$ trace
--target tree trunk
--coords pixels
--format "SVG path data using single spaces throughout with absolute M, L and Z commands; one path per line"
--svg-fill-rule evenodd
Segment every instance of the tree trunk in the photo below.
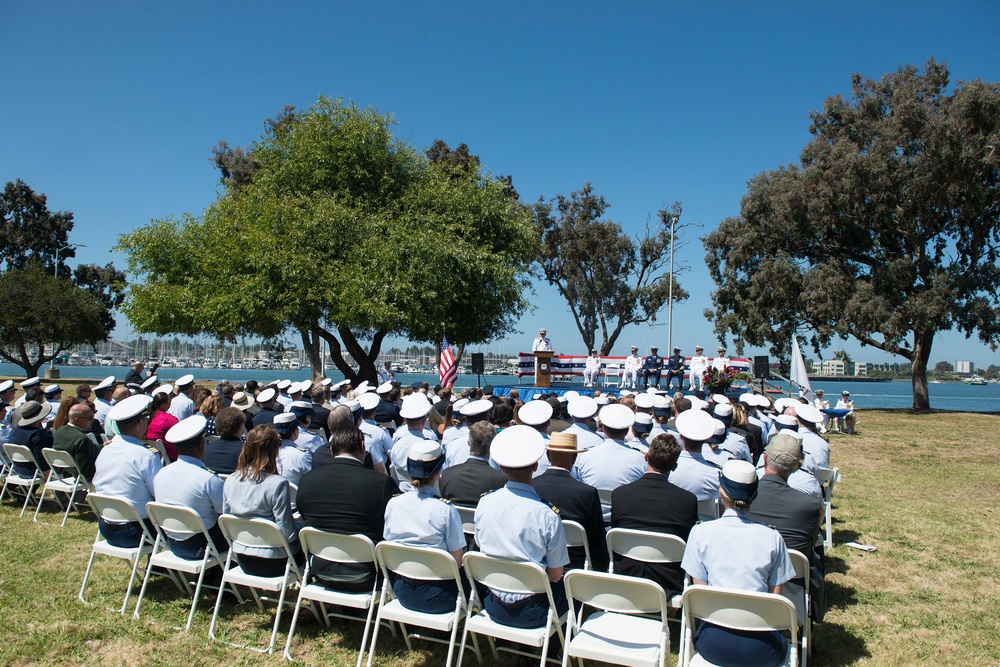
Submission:
M 927 365 L 930 355 L 934 333 L 934 329 L 914 330 L 914 342 L 912 360 L 912 378 L 913 410 L 927 411 L 931 409 L 927 381 Z
M 312 380 L 316 382 L 320 381 L 324 376 L 324 366 L 320 342 L 321 338 L 315 328 L 306 329 L 301 327 L 299 330 L 304 349 L 306 356 L 310 363 Z

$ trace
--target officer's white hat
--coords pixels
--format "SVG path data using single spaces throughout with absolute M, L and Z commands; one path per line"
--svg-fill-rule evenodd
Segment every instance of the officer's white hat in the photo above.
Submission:
M 636 394 L 634 401 L 636 408 L 651 409 L 654 404 L 653 396 L 647 393 Z
M 186 374 L 179 378 L 175 382 L 175 387 L 178 388 L 184 387 L 193 384 L 195 377 L 191 374 Z
M 393 386 L 391 382 L 387 381 L 379 385 L 376 389 L 376 394 L 388 394 L 392 390 Z
M 698 411 L 702 411 L 709 404 L 696 396 L 687 396 L 691 404 L 691 409 Z
M 480 415 L 486 413 L 493 407 L 493 403 L 491 401 L 484 399 L 473 401 L 468 403 L 461 408 L 461 414 L 467 417 Z
M 658 395 L 653 398 L 653 404 L 652 406 L 654 410 L 670 409 L 672 403 L 672 399 L 666 396 Z
M 131 396 L 114 405 L 108 413 L 107 418 L 117 422 L 126 422 L 142 414 L 148 407 L 152 400 L 151 397 L 143 394 Z
M 568 411 L 571 416 L 577 419 L 587 419 L 594 416 L 597 412 L 599 408 L 595 399 L 588 396 L 579 396 L 569 401 Z
M 277 384 L 277 388 L 280 390 L 287 390 L 291 386 L 292 382 L 288 379 L 281 379 Z
M 294 412 L 284 412 L 276 415 L 273 419 L 273 425 L 275 429 L 280 435 L 284 436 L 290 433 L 293 428 L 297 428 L 299 424 L 299 418 Z
M 207 418 L 203 415 L 199 414 L 195 414 L 181 421 L 170 428 L 165 435 L 165 439 L 172 444 L 179 445 L 195 439 L 201 436 L 207 430 Z
M 619 394 L 620 397 L 630 396 L 634 394 L 635 392 L 626 389 L 620 391 Z
M 381 400 L 376 393 L 367 392 L 369 393 L 362 394 L 358 399 L 363 410 L 367 411 L 375 409 Z
M 329 378 L 325 377 L 319 382 L 320 386 L 326 387 L 332 384 L 332 380 Z
M 823 422 L 823 415 L 818 409 L 811 405 L 810 404 L 799 404 L 794 406 L 796 414 L 802 421 L 818 424 Z
M 154 396 L 158 394 L 165 393 L 172 393 L 172 385 L 168 384 L 164 384 L 159 386 L 153 391 L 151 395 Z
M 33 376 L 35 377 L 28 378 L 21 382 L 21 388 L 24 389 L 40 384 L 41 380 L 38 376 Z
M 791 405 L 801 405 L 801 403 L 795 399 L 788 397 L 783 397 L 776 400 L 774 405 L 776 410 L 780 413 L 784 412 L 787 407 Z
M 10 390 L 14 387 L 14 382 L 11 380 L 7 380 L 0 383 L 0 393 L 4 393 Z
M 368 381 L 363 381 L 354 389 L 355 393 L 359 395 L 372 391 L 372 387 L 369 385 Z
M 463 398 L 457 400 L 453 405 L 453 414 L 457 413 L 461 413 L 462 408 L 470 403 L 470 400 L 467 398 Z
M 414 479 L 426 479 L 432 477 L 442 466 L 444 462 L 444 454 L 440 444 L 432 440 L 424 440 L 413 443 L 407 451 L 407 474 Z
M 286 392 L 289 394 L 294 394 L 301 393 L 302 389 L 301 390 L 301 385 L 297 382 L 290 382 L 287 387 Z
M 734 500 L 741 501 L 751 501 L 756 497 L 759 481 L 754 467 L 751 463 L 740 460 L 732 459 L 724 463 L 720 480 L 720 485 L 728 496 Z
M 609 399 L 607 395 L 602 395 L 595 398 L 595 401 L 599 407 L 600 406 L 611 404 Z
M 527 403 L 519 408 L 518 417 L 522 424 L 530 426 L 538 426 L 543 424 L 551 419 L 553 412 L 552 406 L 546 400 L 534 400 Z
M 308 410 L 312 410 L 312 404 L 308 401 L 300 400 L 296 400 L 290 404 L 289 408 L 295 408 Z
M 46 402 L 42 403 L 34 401 L 26 401 L 21 407 L 19 425 L 24 426 L 29 426 L 41 421 L 51 413 L 52 409 L 52 405 Z
M 268 387 L 258 393 L 257 398 L 258 403 L 266 403 L 274 399 L 277 395 L 276 389 L 272 387 Z
M 568 401 L 580 396 L 579 392 L 572 390 L 568 390 L 563 395 L 566 399 Z
M 631 428 L 638 434 L 647 434 L 651 432 L 653 424 L 653 420 L 651 415 L 647 413 L 637 413 L 633 416 L 636 418 Z
M 599 415 L 600 422 L 604 427 L 619 430 L 627 430 L 632 426 L 635 420 L 635 414 L 627 406 L 616 404 L 606 406 L 601 409 Z
M 711 401 L 717 404 L 731 404 L 731 400 L 723 394 L 712 394 L 710 397 Z
M 53 384 L 45 387 L 43 391 L 46 397 L 49 397 L 62 392 L 61 387 L 57 384 Z
M 112 375 L 105 378 L 93 388 L 95 391 L 99 391 L 108 388 L 112 387 L 116 382 L 116 378 Z
M 713 412 L 715 416 L 724 420 L 727 419 L 731 419 L 733 415 L 733 407 L 728 404 L 721 404 L 716 404 Z
M 751 392 L 746 392 L 739 395 L 738 401 L 747 405 L 752 406 L 756 405 L 756 400 L 755 395 Z
M 418 393 L 403 398 L 400 414 L 403 419 L 414 420 L 420 419 L 426 416 L 429 412 L 431 408 L 431 404 L 424 394 Z
M 350 383 L 350 381 L 346 379 L 332 385 L 331 389 L 335 390 L 339 390 Z
M 715 425 L 719 422 L 710 415 L 702 410 L 692 408 L 681 413 L 677 417 L 675 421 L 676 428 L 683 438 L 690 441 L 699 442 L 704 442 L 711 438 L 715 432 Z
M 500 467 L 513 468 L 525 468 L 537 462 L 545 452 L 545 441 L 541 433 L 529 426 L 523 425 L 515 425 L 505 429 L 496 435 L 490 446 L 491 457 Z
M 774 422 L 778 425 L 779 429 L 782 427 L 786 427 L 792 429 L 796 429 L 798 426 L 798 419 L 793 415 L 780 414 L 774 418 Z
M 147 390 L 151 387 L 158 382 L 158 375 L 152 375 L 139 386 L 143 391 Z
M 314 383 L 310 378 L 301 382 L 300 383 L 300 389 L 302 392 L 306 392 L 312 389 Z

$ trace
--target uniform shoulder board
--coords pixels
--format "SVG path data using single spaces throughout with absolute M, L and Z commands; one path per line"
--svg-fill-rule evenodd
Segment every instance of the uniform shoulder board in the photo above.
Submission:
M 629 446 L 629 448 L 641 454 L 645 455 L 645 452 L 644 452 L 640 449 L 636 447 Z
M 217 476 L 218 474 L 217 472 L 210 468 L 209 469 L 206 465 L 205 469 L 211 474 Z
M 438 496 L 438 499 L 442 502 L 449 505 L 453 504 L 453 502 L 449 499 Z
M 145 445 L 145 446 L 147 450 L 154 454 L 158 456 L 160 456 L 160 450 L 155 447 L 155 446 L 148 444 Z
M 553 504 L 543 500 L 542 502 L 548 506 L 554 513 L 558 515 L 561 511 Z
M 310 450 L 299 445 L 295 445 L 295 448 L 301 452 L 306 453 L 308 453 Z
M 814 476 L 814 472 L 810 471 L 800 467 L 799 470 L 800 470 L 806 474 L 812 476 Z
M 481 497 L 491 494 L 505 487 L 499 487 L 498 489 L 494 489 L 481 493 Z

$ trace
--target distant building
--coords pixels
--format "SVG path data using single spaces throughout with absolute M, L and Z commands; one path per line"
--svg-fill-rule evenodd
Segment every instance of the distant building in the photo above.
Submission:
M 831 376 L 838 376 L 853 375 L 855 363 L 838 359 L 827 359 L 822 362 L 820 369 L 822 375 Z
M 970 375 L 975 371 L 975 366 L 973 362 L 966 360 L 956 360 L 954 364 L 954 370 L 955 374 Z
M 866 376 L 871 375 L 874 370 L 875 364 L 868 362 L 854 362 L 855 369 L 854 376 Z

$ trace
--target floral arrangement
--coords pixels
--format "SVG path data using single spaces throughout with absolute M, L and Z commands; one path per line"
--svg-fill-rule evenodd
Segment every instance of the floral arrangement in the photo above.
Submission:
M 702 380 L 706 388 L 712 393 L 724 393 L 728 391 L 735 382 L 739 380 L 750 381 L 754 379 L 752 374 L 740 371 L 732 367 L 728 366 L 721 371 L 714 368 L 707 369 L 703 374 Z

